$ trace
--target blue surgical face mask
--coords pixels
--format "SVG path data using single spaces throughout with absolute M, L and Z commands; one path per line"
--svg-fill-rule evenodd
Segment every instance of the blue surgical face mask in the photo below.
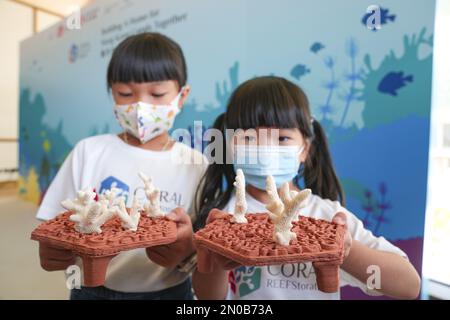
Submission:
M 233 162 L 235 171 L 241 168 L 245 176 L 246 183 L 254 186 L 259 189 L 266 190 L 266 176 L 272 175 L 278 188 L 282 186 L 285 182 L 290 182 L 298 173 L 300 164 L 299 155 L 303 150 L 303 147 L 293 146 L 235 146 Z

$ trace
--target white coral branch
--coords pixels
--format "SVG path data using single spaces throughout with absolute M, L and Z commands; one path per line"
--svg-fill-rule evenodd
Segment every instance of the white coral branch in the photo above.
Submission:
M 231 218 L 231 222 L 236 223 L 246 223 L 248 222 L 245 216 L 247 212 L 246 192 L 245 189 L 245 179 L 242 169 L 237 169 L 235 181 L 233 184 L 236 190 L 236 199 L 234 213 L 233 217 Z
M 106 202 L 107 206 L 110 208 L 119 204 L 120 200 L 120 197 L 118 197 L 119 192 L 120 194 L 120 189 L 116 188 L 111 188 L 110 190 L 106 190 L 104 193 L 99 196 L 99 200 L 102 201 Z
M 76 199 L 68 199 L 61 202 L 62 206 L 73 213 L 69 218 L 71 221 L 75 222 L 75 229 L 81 233 L 102 233 L 101 227 L 108 219 L 114 215 L 113 213 L 108 210 L 108 205 L 104 202 L 99 202 L 95 201 L 96 193 L 89 189 L 88 189 L 78 191 Z
M 94 233 L 102 233 L 101 227 L 110 219 L 117 215 L 122 220 L 122 227 L 129 230 L 136 231 L 138 227 L 141 215 L 141 206 L 138 199 L 134 197 L 132 206 L 129 215 L 125 203 L 125 198 L 122 196 L 118 196 L 120 190 L 115 188 L 106 191 L 98 197 L 98 201 L 95 201 L 96 193 L 89 189 L 82 190 L 78 191 L 76 199 L 68 199 L 61 202 L 62 206 L 73 213 L 69 218 L 75 223 L 75 228 L 78 232 L 87 234 Z M 138 174 L 143 181 L 145 186 L 145 192 L 146 196 L 149 201 L 144 205 L 144 210 L 147 215 L 151 217 L 161 217 L 166 214 L 160 208 L 160 191 L 155 188 L 150 178 L 142 173 Z
M 109 207 L 107 201 L 100 199 L 99 200 L 97 204 L 99 208 L 100 212 L 100 213 L 96 219 L 95 218 L 94 224 L 101 226 L 107 222 L 109 220 L 115 216 L 115 213 L 113 209 L 112 211 L 110 205 Z
M 272 221 L 273 220 L 277 220 L 279 216 L 281 216 L 284 210 L 284 205 L 279 196 L 278 193 L 275 182 L 272 176 L 270 174 L 266 179 L 266 190 L 268 194 L 269 198 L 269 202 L 266 206 L 266 207 L 269 211 L 269 215 Z
M 287 246 L 291 240 L 296 239 L 296 234 L 291 231 L 292 227 L 292 223 L 298 216 L 300 209 L 305 206 L 305 201 L 311 193 L 311 189 L 305 189 L 299 192 L 289 190 L 289 184 L 287 183 L 283 184 L 280 190 L 280 197 L 278 194 L 275 183 L 272 176 L 268 176 L 266 189 L 269 196 L 270 200 L 266 207 L 269 211 L 269 216 L 274 224 L 273 240 L 282 245 Z
M 144 188 L 146 196 L 148 200 L 144 205 L 144 211 L 148 217 L 156 218 L 165 216 L 165 213 L 161 210 L 160 205 L 160 190 L 156 188 L 153 184 L 152 179 L 143 173 L 139 171 L 139 176 L 144 183 Z
M 125 203 L 125 199 L 121 196 L 118 201 L 118 205 L 114 207 L 115 212 L 122 222 L 122 227 L 127 230 L 136 231 L 138 227 L 140 218 L 140 205 L 138 199 L 134 197 L 132 207 L 129 215 L 126 208 Z
M 122 226 L 126 229 L 136 231 L 140 220 L 139 203 L 135 197 L 130 215 L 129 216 L 125 206 L 125 198 L 117 196 L 119 190 L 114 187 L 98 197 L 98 201 L 95 201 L 96 194 L 90 189 L 82 190 L 77 193 L 77 198 L 73 199 L 68 199 L 61 202 L 62 206 L 73 213 L 69 218 L 71 221 L 75 222 L 75 228 L 78 232 L 86 234 L 97 233 L 103 232 L 101 228 L 105 223 L 117 214 L 122 221 Z

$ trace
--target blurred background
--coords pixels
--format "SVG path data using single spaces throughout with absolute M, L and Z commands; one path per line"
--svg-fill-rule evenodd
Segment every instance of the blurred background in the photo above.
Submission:
M 375 235 L 385 237 L 406 252 L 423 279 L 421 299 L 450 299 L 450 146 L 450 43 L 447 38 L 450 27 L 450 0 L 387 1 L 263 0 L 229 1 L 183 0 L 0 0 L 0 93 L 2 97 L 0 127 L 0 299 L 68 299 L 63 272 L 44 272 L 39 265 L 37 244 L 28 238 L 36 225 L 35 212 L 46 190 L 66 156 L 78 141 L 88 136 L 119 131 L 112 112 L 112 100 L 106 90 L 106 67 L 113 49 L 125 36 L 146 31 L 161 32 L 175 39 L 183 48 L 188 64 L 189 82 L 193 90 L 182 113 L 177 117 L 175 128 L 188 128 L 192 135 L 192 147 L 203 148 L 202 133 L 223 110 L 232 91 L 243 81 L 254 76 L 273 74 L 285 77 L 301 86 L 308 95 L 314 116 L 326 129 L 335 164 L 346 193 L 348 206 Z M 355 289 L 343 288 L 343 299 L 371 299 Z M 377 28 L 370 24 L 373 4 L 379 9 L 380 23 Z

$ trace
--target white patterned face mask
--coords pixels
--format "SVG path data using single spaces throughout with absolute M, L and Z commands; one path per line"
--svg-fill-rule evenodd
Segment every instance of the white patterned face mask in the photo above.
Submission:
M 123 129 L 137 138 L 141 143 L 145 143 L 159 135 L 171 129 L 173 125 L 176 116 L 180 110 L 178 106 L 183 88 L 182 88 L 179 94 L 174 98 L 170 104 L 166 105 L 158 105 L 145 103 L 140 101 L 136 103 L 125 105 L 114 105 L 114 113 L 118 122 Z

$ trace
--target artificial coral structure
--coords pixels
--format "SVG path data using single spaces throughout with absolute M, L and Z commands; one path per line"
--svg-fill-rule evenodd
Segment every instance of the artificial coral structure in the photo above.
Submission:
M 144 183 L 144 188 L 145 192 L 148 202 L 144 204 L 144 211 L 148 217 L 156 218 L 165 216 L 165 214 L 160 208 L 160 190 L 155 187 L 152 182 L 151 178 L 150 178 L 143 173 L 140 171 L 139 176 Z
M 236 183 L 236 196 L 236 204 L 235 213 L 213 221 L 195 233 L 194 239 L 197 249 L 197 267 L 200 272 L 207 273 L 212 272 L 214 266 L 211 262 L 210 251 L 214 252 L 246 266 L 259 266 L 291 263 L 312 262 L 315 272 L 318 289 L 324 292 L 335 292 L 339 290 L 339 266 L 343 263 L 344 251 L 344 238 L 346 227 L 335 223 L 300 215 L 300 210 L 304 209 L 307 199 L 312 192 L 307 189 L 300 192 L 289 190 L 289 184 L 284 184 L 278 192 L 272 176 L 267 178 L 267 191 L 271 200 L 267 205 L 268 212 L 254 213 L 245 213 L 246 209 L 245 199 L 241 192 L 243 180 L 241 174 L 237 172 Z M 237 223 L 237 219 L 242 220 L 244 214 L 246 222 Z
M 282 245 L 287 246 L 289 245 L 290 241 L 296 239 L 297 237 L 296 233 L 291 231 L 293 221 L 298 221 L 299 211 L 301 209 L 305 206 L 304 202 L 311 194 L 311 189 L 305 189 L 299 192 L 295 191 L 290 191 L 288 183 L 283 184 L 280 191 L 281 197 L 279 197 L 275 182 L 272 176 L 268 176 L 266 186 L 270 201 L 266 206 L 269 211 L 269 216 L 274 225 L 273 236 L 273 240 Z
M 103 285 L 108 264 L 111 259 L 122 251 L 140 248 L 144 248 L 171 243 L 177 240 L 176 223 L 164 218 L 165 213 L 160 209 L 159 199 L 160 191 L 154 187 L 150 179 L 144 174 L 139 174 L 145 185 L 145 192 L 148 202 L 144 204 L 142 209 L 138 199 L 134 198 L 130 209 L 126 208 L 124 197 L 118 195 L 119 190 L 114 188 L 100 195 L 89 189 L 78 191 L 76 199 L 69 199 L 62 202 L 63 207 L 68 210 L 53 219 L 41 224 L 32 232 L 31 239 L 39 241 L 40 248 L 47 247 L 56 247 L 73 251 L 76 255 L 81 257 L 83 261 L 84 285 L 89 287 Z
M 115 216 L 119 217 L 122 222 L 122 227 L 127 230 L 136 231 L 139 224 L 141 213 L 141 206 L 138 199 L 134 197 L 130 213 L 128 213 L 125 203 L 125 198 L 122 196 L 118 196 L 119 189 L 114 188 L 107 190 L 104 194 L 98 195 L 90 189 L 78 191 L 76 199 L 68 199 L 61 202 L 62 206 L 73 213 L 70 217 L 71 221 L 75 222 L 75 228 L 78 232 L 87 234 L 94 233 L 102 233 L 101 226 Z M 151 178 L 147 177 L 144 173 L 140 172 L 139 176 L 144 183 L 144 189 L 148 202 L 144 204 L 144 213 L 149 217 L 155 218 L 164 217 L 165 213 L 160 208 L 160 191 L 153 184 Z
M 75 222 L 75 228 L 77 232 L 88 234 L 102 232 L 101 228 L 107 221 L 116 216 L 121 219 L 123 228 L 129 230 L 136 231 L 140 219 L 139 202 L 135 197 L 130 215 L 128 213 L 125 204 L 125 198 L 122 196 L 118 197 L 118 189 L 114 188 L 98 196 L 95 192 L 88 189 L 78 191 L 77 198 L 64 200 L 61 204 L 64 208 L 73 213 L 69 218 L 71 221 Z
M 245 183 L 245 179 L 242 169 L 237 169 L 236 176 L 234 184 L 236 192 L 236 197 L 235 208 L 233 216 L 231 219 L 231 222 L 236 223 L 247 223 L 247 219 L 244 217 L 247 212 L 247 205 L 246 198 Z
M 292 222 L 298 220 L 299 212 L 305 205 L 305 201 L 311 193 L 311 189 L 306 189 L 299 192 L 289 189 L 289 183 L 284 183 L 280 191 L 281 199 L 278 193 L 273 177 L 270 174 L 267 178 L 266 190 L 271 201 L 265 206 L 269 210 L 268 214 L 274 225 L 273 238 L 277 243 L 285 246 L 289 245 L 290 241 L 296 238 L 296 234 L 290 231 L 292 227 Z M 245 178 L 242 170 L 238 168 L 234 184 L 236 193 L 235 208 L 234 212 L 230 220 L 233 223 L 246 223 L 248 222 L 245 216 L 247 212 L 247 207 L 245 185 Z

